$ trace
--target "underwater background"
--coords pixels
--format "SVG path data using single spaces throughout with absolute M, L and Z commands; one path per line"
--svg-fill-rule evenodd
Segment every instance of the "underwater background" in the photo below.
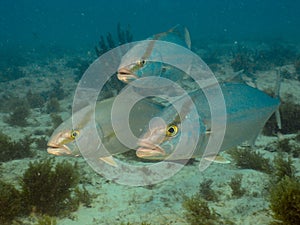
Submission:
M 60 224 L 64 225 L 129 224 L 244 224 L 300 224 L 300 133 L 300 2 L 295 0 L 227 0 L 221 1 L 183 0 L 87 0 L 83 1 L 51 0 L 0 0 L 0 204 L 0 224 Z M 185 25 L 190 32 L 193 51 L 205 61 L 218 79 L 225 80 L 240 71 L 245 82 L 269 94 L 273 94 L 277 71 L 281 73 L 280 107 L 282 126 L 279 136 L 274 116 L 270 118 L 252 149 L 244 146 L 235 148 L 225 153 L 231 164 L 213 164 L 203 172 L 198 170 L 199 159 L 193 160 L 174 176 L 162 183 L 141 187 L 131 187 L 118 184 L 99 175 L 80 157 L 55 157 L 47 153 L 47 142 L 56 127 L 71 116 L 73 96 L 78 82 L 89 65 L 105 51 L 99 51 L 103 43 L 108 49 L 110 33 L 116 47 L 120 41 L 117 31 L 128 32 L 134 41 L 144 40 L 150 36 L 170 29 L 177 24 Z M 107 88 L 104 98 L 112 96 L 124 86 L 113 80 Z M 129 162 L 139 161 L 134 154 L 126 153 L 118 157 Z

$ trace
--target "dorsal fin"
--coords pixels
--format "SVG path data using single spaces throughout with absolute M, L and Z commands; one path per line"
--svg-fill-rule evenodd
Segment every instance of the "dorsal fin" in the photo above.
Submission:
M 178 36 L 184 40 L 188 48 L 191 49 L 191 41 L 190 34 L 188 30 L 185 26 L 178 24 L 177 25 L 170 29 L 168 32 L 170 32 L 174 33 Z

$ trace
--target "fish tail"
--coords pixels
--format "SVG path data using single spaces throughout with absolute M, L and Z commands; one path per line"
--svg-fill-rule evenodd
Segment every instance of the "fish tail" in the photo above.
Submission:
M 278 69 L 276 71 L 276 81 L 274 93 L 274 97 L 280 101 L 280 96 L 281 80 L 281 71 L 282 70 Z M 280 113 L 279 108 L 280 107 L 278 107 L 275 112 L 275 115 L 278 129 L 281 130 L 282 126 Z

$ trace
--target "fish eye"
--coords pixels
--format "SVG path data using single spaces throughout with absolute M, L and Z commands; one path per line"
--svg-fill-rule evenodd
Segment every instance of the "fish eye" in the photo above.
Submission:
M 79 131 L 77 130 L 72 130 L 71 133 L 71 138 L 74 139 L 79 135 Z
M 141 67 L 145 65 L 144 64 L 147 62 L 144 60 L 139 60 L 141 61 L 137 61 L 137 65 Z
M 178 132 L 178 127 L 175 125 L 170 125 L 167 129 L 166 134 L 168 137 L 172 137 L 176 135 Z

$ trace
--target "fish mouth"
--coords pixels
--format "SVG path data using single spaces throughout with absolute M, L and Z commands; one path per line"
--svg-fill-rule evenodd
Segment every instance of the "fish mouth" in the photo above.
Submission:
M 68 146 L 64 145 L 57 145 L 52 143 L 48 143 L 47 146 L 47 151 L 50 155 L 51 154 L 59 156 L 68 155 L 72 155 L 72 152 Z
M 137 75 L 136 75 L 129 70 L 125 68 L 122 68 L 118 70 L 118 74 L 117 75 L 118 79 L 126 83 L 133 81 L 138 79 Z
M 137 150 L 136 153 L 137 157 L 142 158 L 150 159 L 153 158 L 162 158 L 166 156 L 166 152 L 159 146 L 148 142 L 142 141 L 141 141 L 137 144 L 140 146 Z

